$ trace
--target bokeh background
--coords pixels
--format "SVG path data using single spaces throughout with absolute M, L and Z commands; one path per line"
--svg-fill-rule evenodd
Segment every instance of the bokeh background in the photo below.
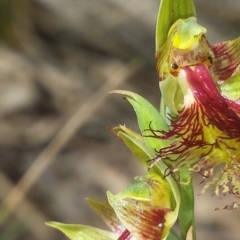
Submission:
M 122 123 L 137 130 L 134 112 L 122 97 L 108 94 L 112 89 L 125 89 L 139 93 L 152 102 L 155 106 L 159 105 L 158 81 L 155 70 L 154 47 L 154 38 L 155 24 L 159 1 L 155 0 L 29 0 L 0 0 L 0 198 L 1 202 L 0 221 L 0 240 L 62 240 L 67 239 L 61 234 L 45 226 L 44 222 L 52 220 L 69 223 L 82 223 L 106 228 L 100 219 L 86 204 L 84 198 L 89 197 L 104 200 L 106 189 L 116 193 L 133 179 L 133 177 L 142 173 L 142 169 L 134 158 L 118 139 L 114 137 L 108 129 Z M 202 186 L 200 177 L 196 176 L 196 214 L 199 239 L 238 240 L 240 236 L 239 222 L 240 218 L 239 210 L 231 211 L 213 211 L 217 207 L 221 207 L 233 200 L 228 196 L 222 199 L 212 196 L 212 189 L 208 190 L 204 195 L 199 195 Z M 240 0 L 195 0 L 199 22 L 208 29 L 207 36 L 211 43 L 232 39 L 240 35 Z

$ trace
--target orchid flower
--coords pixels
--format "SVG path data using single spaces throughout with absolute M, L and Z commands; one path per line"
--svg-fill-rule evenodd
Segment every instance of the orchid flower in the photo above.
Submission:
M 214 170 L 219 164 L 224 164 L 223 168 L 216 173 L 213 179 L 206 184 L 203 191 L 211 184 L 216 184 L 215 191 L 215 195 L 228 193 L 232 193 L 238 196 L 240 195 L 240 81 L 240 38 L 233 40 L 224 42 L 211 46 L 205 37 L 206 29 L 198 24 L 195 17 L 191 17 L 186 19 L 180 19 L 175 22 L 170 29 L 165 44 L 156 52 L 157 65 L 160 81 L 160 87 L 162 94 L 162 102 L 161 111 L 163 115 L 170 123 L 171 129 L 166 131 L 150 128 L 155 138 L 164 139 L 171 141 L 170 145 L 164 148 L 159 149 L 152 165 L 161 160 L 162 160 L 170 166 L 172 171 L 176 171 L 184 166 L 189 166 L 190 170 L 196 172 L 200 172 L 205 178 L 212 176 Z
M 108 198 L 108 202 L 103 202 L 87 199 L 88 204 L 98 213 L 110 228 L 113 232 L 110 232 L 95 228 L 83 225 L 69 224 L 65 224 L 53 222 L 49 222 L 48 225 L 58 229 L 71 239 L 74 240 L 117 240 L 142 240 L 147 239 L 151 240 L 159 239 L 157 240 L 163 239 L 168 235 L 174 213 L 170 209 L 170 194 L 169 187 L 165 181 L 157 174 L 153 171 L 150 171 L 146 176 L 137 178 L 125 189 L 115 196 L 109 192 L 107 194 Z M 132 199 L 130 201 L 125 199 Z

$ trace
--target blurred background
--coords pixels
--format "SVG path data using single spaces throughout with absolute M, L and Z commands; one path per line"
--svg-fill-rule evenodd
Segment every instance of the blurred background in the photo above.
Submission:
M 0 0 L 0 198 L 1 202 L 0 221 L 0 240 L 62 240 L 67 239 L 61 234 L 45 226 L 44 222 L 52 220 L 69 223 L 80 223 L 106 228 L 100 219 L 86 204 L 84 198 L 88 197 L 105 200 L 106 189 L 116 193 L 133 179 L 133 177 L 142 173 L 142 169 L 134 158 L 121 142 L 107 129 L 123 123 L 137 131 L 134 113 L 129 105 L 122 97 L 108 94 L 110 90 L 119 89 L 130 90 L 141 94 L 155 105 L 159 105 L 158 81 L 155 70 L 154 47 L 154 38 L 155 24 L 159 2 L 158 0 L 42 0 Z M 239 224 L 240 216 L 239 211 L 213 211 L 217 207 L 221 207 L 232 200 L 228 197 L 220 199 L 212 195 L 213 190 L 209 190 L 203 195 L 199 196 L 201 189 L 200 178 L 196 176 L 196 214 L 199 239 L 238 240 L 240 235 Z M 240 0 L 195 0 L 199 22 L 209 30 L 207 36 L 211 43 L 235 38 L 240 35 Z

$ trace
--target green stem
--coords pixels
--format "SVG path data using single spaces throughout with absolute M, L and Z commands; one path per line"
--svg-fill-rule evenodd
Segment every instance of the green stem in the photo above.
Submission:
M 190 227 L 192 227 L 192 240 L 196 240 L 195 218 L 194 215 L 194 193 L 192 179 L 192 175 L 187 168 L 180 170 L 180 193 L 181 201 L 178 218 L 181 232 L 181 235 L 182 239 L 186 239 L 186 237 Z
M 171 229 L 167 238 L 167 240 L 181 240 L 183 239 L 179 236 L 178 235 L 174 230 L 175 229 Z

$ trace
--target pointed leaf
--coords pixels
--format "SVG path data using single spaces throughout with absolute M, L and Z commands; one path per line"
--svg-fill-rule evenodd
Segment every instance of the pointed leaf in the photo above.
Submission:
M 117 234 L 106 231 L 92 227 L 83 225 L 71 224 L 66 224 L 55 222 L 47 222 L 49 223 L 45 223 L 49 226 L 57 229 L 64 233 L 69 239 L 74 240 L 115 240 L 119 237 L 118 236 Z
M 149 131 L 150 125 L 152 129 L 162 131 L 160 130 L 165 130 L 165 132 L 168 128 L 168 127 L 165 121 L 158 111 L 145 99 L 139 95 L 138 94 L 127 91 L 121 90 L 116 90 L 118 91 L 114 91 L 111 93 L 116 93 L 124 95 L 133 107 L 136 113 L 139 127 L 143 135 L 151 135 L 152 133 L 149 134 L 150 129 Z M 158 139 L 151 137 L 144 137 L 144 140 L 147 145 L 148 146 L 153 149 L 159 149 L 167 145 L 168 143 L 169 142 L 159 139 Z

